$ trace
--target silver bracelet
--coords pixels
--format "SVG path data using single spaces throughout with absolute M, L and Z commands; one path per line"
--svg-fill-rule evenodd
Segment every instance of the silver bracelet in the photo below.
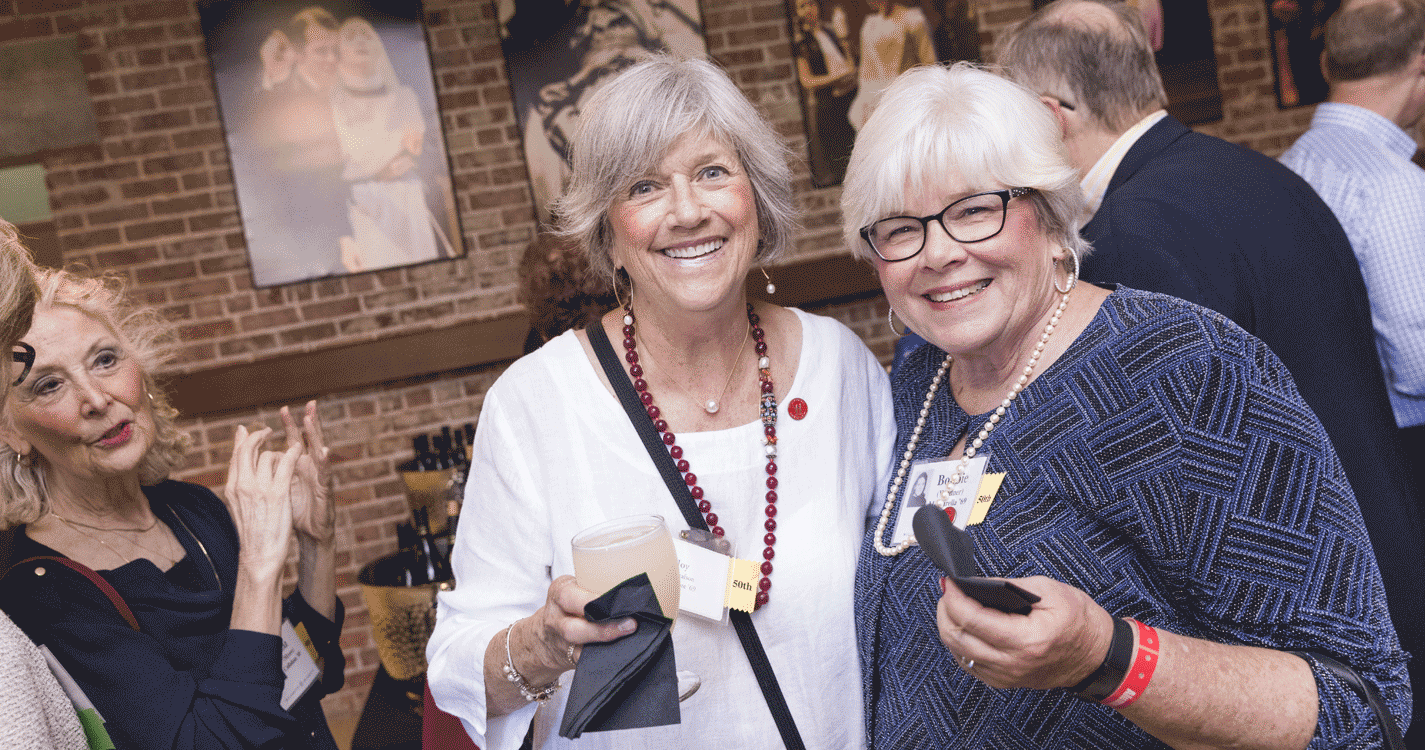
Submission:
M 513 661 L 510 642 L 513 623 L 506 630 L 505 644 L 506 654 L 506 662 L 503 669 L 506 679 L 515 685 L 523 698 L 527 701 L 537 701 L 543 704 L 559 690 L 559 684 L 557 680 L 541 688 L 532 688 L 526 679 L 516 669 Z

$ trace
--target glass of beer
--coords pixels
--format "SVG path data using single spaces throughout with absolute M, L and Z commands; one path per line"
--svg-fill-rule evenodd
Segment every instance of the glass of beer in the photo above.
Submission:
M 662 516 L 649 514 L 618 518 L 587 528 L 572 539 L 572 553 L 576 582 L 580 587 L 600 595 L 639 573 L 647 573 L 664 617 L 677 621 L 681 589 L 680 570 L 671 534 Z M 700 679 L 692 672 L 678 671 L 679 700 L 686 700 L 700 685 Z

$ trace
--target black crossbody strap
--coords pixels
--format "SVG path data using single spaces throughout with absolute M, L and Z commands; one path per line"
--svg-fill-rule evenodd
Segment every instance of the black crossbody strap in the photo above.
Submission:
M 690 527 L 705 531 L 708 527 L 680 473 L 673 462 L 637 394 L 628 379 L 599 321 L 595 321 L 585 329 L 592 346 L 613 388 Z M 804 745 L 749 613 L 733 610 L 730 617 L 787 750 L 804 750 Z
M 690 492 L 677 469 L 631 383 L 630 384 L 600 322 L 596 321 L 584 329 L 605 372 L 639 436 L 673 495 L 689 527 L 707 531 L 708 527 L 702 515 L 697 509 Z

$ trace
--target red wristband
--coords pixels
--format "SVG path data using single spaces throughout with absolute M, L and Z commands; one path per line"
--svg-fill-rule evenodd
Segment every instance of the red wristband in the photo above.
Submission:
M 1130 620 L 1137 630 L 1137 640 L 1135 656 L 1132 665 L 1120 686 L 1101 703 L 1115 709 L 1121 709 L 1130 705 L 1141 696 L 1151 680 L 1155 670 L 1159 655 L 1159 639 L 1155 629 L 1135 620 Z

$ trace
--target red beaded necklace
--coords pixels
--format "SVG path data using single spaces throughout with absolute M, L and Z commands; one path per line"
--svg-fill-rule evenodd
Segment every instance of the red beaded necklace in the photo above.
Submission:
M 764 550 L 758 591 L 756 595 L 756 609 L 768 603 L 775 543 L 777 487 L 776 442 L 777 403 L 764 334 L 759 317 L 749 302 L 747 313 L 757 356 L 761 389 L 761 420 L 764 426 L 764 452 L 768 460 L 766 466 L 766 491 Z M 624 306 L 623 326 L 625 355 L 634 387 L 676 465 L 713 534 L 722 537 L 725 532 L 697 480 L 666 421 L 660 418 L 661 411 L 653 402 L 653 397 L 647 386 L 636 350 L 634 316 L 630 302 Z

